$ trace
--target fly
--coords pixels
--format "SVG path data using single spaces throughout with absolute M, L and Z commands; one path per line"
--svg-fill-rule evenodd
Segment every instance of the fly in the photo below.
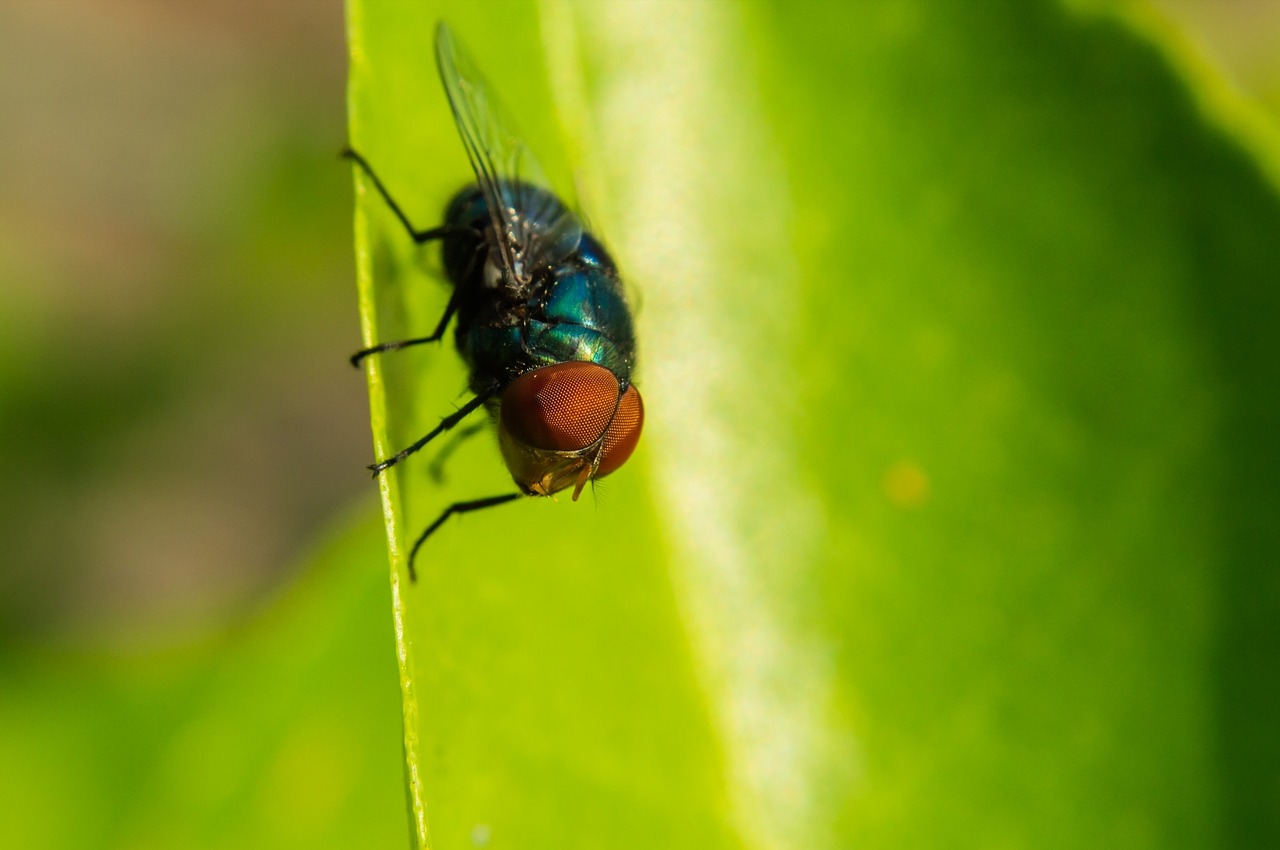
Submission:
M 453 320 L 455 344 L 469 370 L 470 399 L 415 443 L 369 467 L 377 477 L 484 407 L 497 430 L 500 450 L 518 491 L 453 503 L 419 535 L 409 555 L 409 576 L 415 580 L 414 559 L 423 544 L 450 516 L 500 505 L 525 496 L 547 496 L 571 488 L 575 502 L 588 482 L 612 473 L 631 456 L 643 426 L 643 402 L 631 380 L 637 359 L 633 322 L 616 265 L 601 243 L 585 229 L 579 217 L 549 188 L 528 148 L 511 132 L 485 82 L 442 21 L 437 28 L 435 42 L 438 70 L 476 181 L 452 197 L 440 226 L 425 230 L 416 229 L 362 155 L 349 149 L 345 153 L 366 175 L 415 243 L 440 242 L 451 293 L 442 316 L 429 336 L 378 344 L 357 352 L 350 360 L 356 366 L 367 356 L 442 339 Z

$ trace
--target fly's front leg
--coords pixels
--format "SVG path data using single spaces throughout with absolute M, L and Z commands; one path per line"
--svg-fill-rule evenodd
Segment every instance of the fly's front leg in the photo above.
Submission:
M 416 581 L 416 573 L 414 567 L 414 561 L 419 550 L 428 537 L 434 532 L 452 515 L 471 512 L 507 503 L 520 498 L 523 494 L 517 492 L 474 500 L 454 503 L 444 510 L 440 516 L 430 525 L 423 532 L 416 541 L 410 553 L 408 568 L 411 581 Z

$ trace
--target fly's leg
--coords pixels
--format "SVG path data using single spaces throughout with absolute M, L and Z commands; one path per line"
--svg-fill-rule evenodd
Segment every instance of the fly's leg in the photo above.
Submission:
M 381 473 L 418 451 L 434 438 L 454 427 L 467 416 L 483 405 L 491 396 L 493 392 L 485 392 L 478 395 L 453 413 L 441 420 L 440 424 L 419 440 L 389 458 L 380 461 L 368 467 L 373 473 L 375 478 Z
M 346 147 L 341 155 L 355 163 L 371 181 L 388 206 L 403 225 L 415 243 L 421 244 L 453 234 L 463 233 L 476 234 L 474 228 L 445 225 L 423 230 L 415 228 L 364 157 L 352 149 Z
M 431 478 L 438 484 L 442 483 L 444 479 L 444 465 L 461 444 L 471 437 L 483 430 L 485 423 L 481 421 L 468 426 L 456 432 L 433 459 L 428 469 Z
M 423 531 L 416 541 L 410 553 L 408 568 L 410 581 L 416 581 L 416 573 L 414 567 L 416 555 L 421 547 L 430 535 L 434 532 L 452 515 L 466 513 L 500 505 L 520 498 L 523 494 L 517 492 L 475 500 L 454 503 L 444 510 L 440 516 Z
M 403 340 L 384 343 L 360 350 L 353 354 L 350 359 L 352 366 L 357 367 L 364 358 L 372 354 L 399 349 L 415 345 L 439 341 L 443 336 L 447 327 L 457 308 L 458 296 L 458 289 L 454 287 L 444 313 L 432 334 L 426 337 Z
M 358 152 L 348 148 L 341 153 L 343 157 L 354 162 L 369 179 L 415 243 L 419 244 L 457 234 L 468 234 L 478 238 L 479 234 L 474 228 L 445 225 L 423 230 L 416 229 L 369 164 Z M 350 361 L 356 367 L 366 357 L 372 354 L 441 340 L 457 308 L 458 291 L 455 287 L 445 311 L 431 336 L 385 343 L 360 350 L 351 356 Z

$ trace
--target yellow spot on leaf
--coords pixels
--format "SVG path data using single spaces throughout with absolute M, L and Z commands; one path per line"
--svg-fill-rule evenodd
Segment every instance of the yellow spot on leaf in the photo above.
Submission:
M 927 475 L 915 462 L 908 460 L 901 460 L 892 464 L 885 473 L 882 484 L 886 496 L 893 505 L 902 508 L 918 508 L 927 502 L 930 494 L 930 484 Z

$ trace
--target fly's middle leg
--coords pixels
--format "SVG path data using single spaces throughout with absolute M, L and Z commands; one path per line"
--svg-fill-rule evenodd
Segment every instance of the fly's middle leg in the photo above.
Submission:
M 387 458 L 369 466 L 375 478 L 385 470 L 395 465 L 418 451 L 437 436 L 451 429 L 473 412 L 482 406 L 494 393 L 485 391 L 473 398 L 452 414 L 442 419 L 440 423 L 427 434 L 420 439 L 391 457 Z
M 366 357 L 372 354 L 399 349 L 415 345 L 440 341 L 443 336 L 451 319 L 457 310 L 458 302 L 458 289 L 455 285 L 444 313 L 438 323 L 433 333 L 429 336 L 383 343 L 359 350 L 350 357 L 351 366 L 358 367 L 361 361 Z

